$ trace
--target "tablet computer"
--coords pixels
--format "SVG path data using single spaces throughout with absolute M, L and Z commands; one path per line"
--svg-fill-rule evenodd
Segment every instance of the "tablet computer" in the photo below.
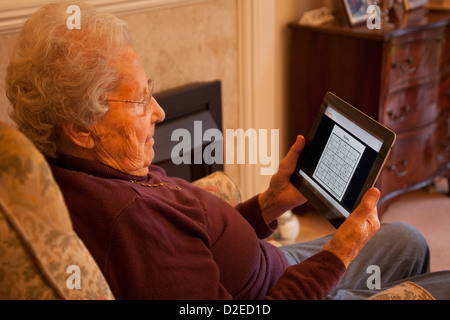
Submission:
M 352 106 L 332 93 L 328 91 L 321 105 L 310 132 L 306 138 L 305 146 L 299 158 L 296 170 L 290 180 L 308 200 L 316 210 L 323 214 L 334 227 L 338 228 L 358 205 L 366 191 L 374 185 L 396 139 L 395 133 L 390 130 Z

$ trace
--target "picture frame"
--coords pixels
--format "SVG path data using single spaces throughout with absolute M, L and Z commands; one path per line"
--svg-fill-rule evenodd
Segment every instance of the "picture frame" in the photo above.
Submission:
M 423 6 L 429 2 L 428 0 L 403 0 L 403 5 L 406 12 L 419 8 Z
M 343 7 L 345 8 L 346 15 L 351 26 L 360 24 L 367 21 L 367 20 L 371 15 L 371 13 L 367 13 L 367 10 L 370 5 L 372 5 L 372 0 L 342 0 Z

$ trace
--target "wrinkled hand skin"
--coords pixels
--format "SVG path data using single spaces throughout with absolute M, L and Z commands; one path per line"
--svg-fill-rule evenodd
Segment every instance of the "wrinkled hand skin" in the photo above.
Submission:
M 354 211 L 337 230 L 332 238 L 322 249 L 332 253 L 342 260 L 347 267 L 351 261 L 355 258 L 364 246 L 380 228 L 380 223 L 377 212 L 377 206 L 380 196 L 379 190 L 375 188 L 371 188 L 366 193 L 362 199 L 360 204 Z
M 268 189 L 260 195 L 258 199 L 264 220 L 265 220 L 268 225 L 286 211 L 306 203 L 306 199 L 298 190 L 295 186 L 290 183 L 290 178 L 295 170 L 298 158 L 303 149 L 305 144 L 305 140 L 303 136 L 298 136 L 285 158 L 281 162 L 278 171 L 271 179 L 270 184 Z

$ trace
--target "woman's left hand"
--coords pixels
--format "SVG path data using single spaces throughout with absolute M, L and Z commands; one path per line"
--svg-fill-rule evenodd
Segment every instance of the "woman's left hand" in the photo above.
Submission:
M 295 143 L 290 149 L 287 155 L 281 162 L 278 171 L 271 179 L 269 187 L 266 191 L 260 194 L 258 200 L 262 213 L 263 217 L 267 224 L 272 222 L 285 212 L 298 206 L 303 204 L 308 200 L 290 183 L 290 179 L 296 168 L 298 158 L 303 149 L 305 144 L 305 140 L 303 136 L 298 136 Z

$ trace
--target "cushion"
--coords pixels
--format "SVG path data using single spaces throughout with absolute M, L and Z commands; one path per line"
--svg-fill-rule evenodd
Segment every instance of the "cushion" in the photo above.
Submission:
M 100 270 L 84 244 L 74 232 L 68 212 L 59 188 L 52 177 L 51 171 L 45 159 L 41 154 L 24 135 L 15 129 L 0 123 L 0 292 L 0 299 L 115 299 Z
M 396 286 L 376 294 L 369 298 L 369 300 L 435 300 L 433 296 L 420 286 L 410 281 L 406 281 Z
M 241 202 L 241 193 L 238 187 L 230 177 L 225 173 L 221 171 L 217 171 L 203 178 L 193 182 L 192 184 L 205 190 L 219 197 L 224 200 L 229 204 L 234 207 Z

